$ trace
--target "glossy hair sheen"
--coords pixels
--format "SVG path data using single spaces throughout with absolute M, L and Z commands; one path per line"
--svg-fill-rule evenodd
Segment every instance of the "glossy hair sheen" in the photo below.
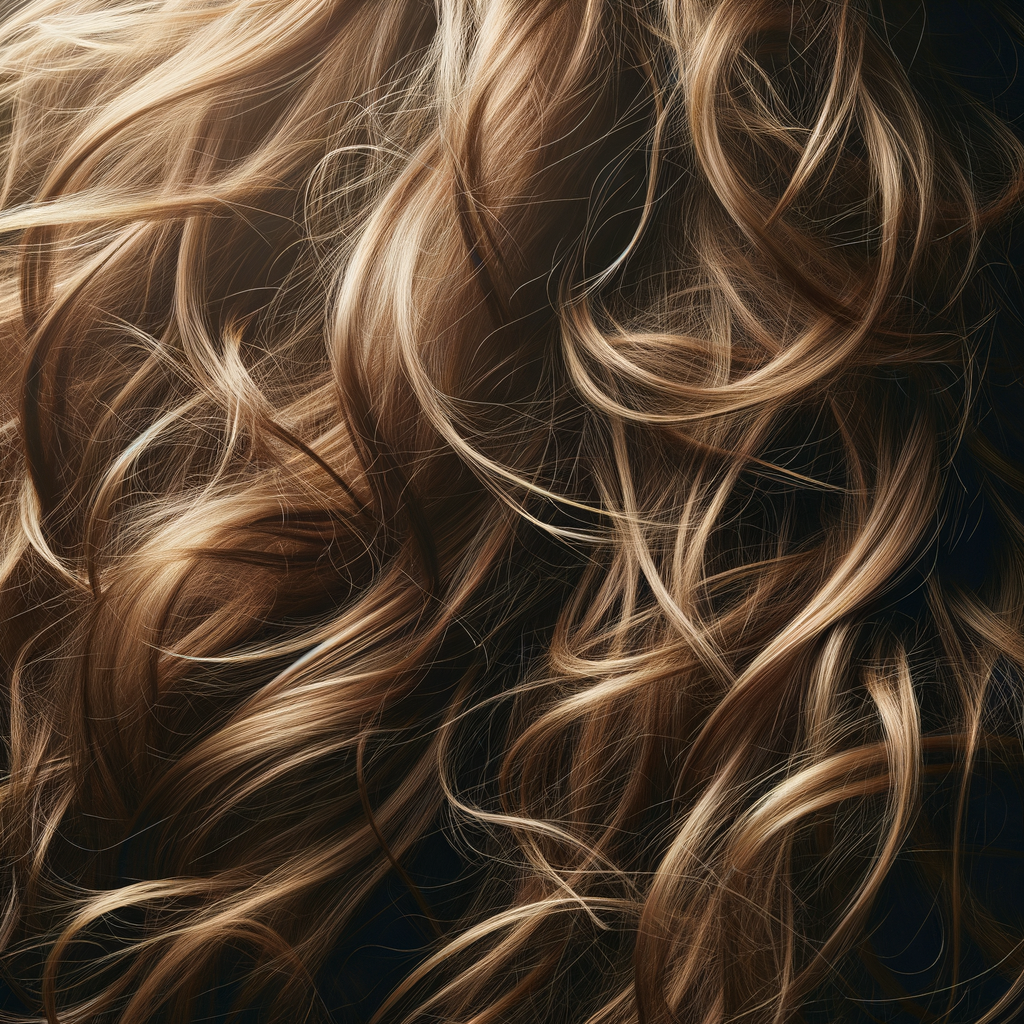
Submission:
M 967 887 L 960 836 L 971 774 L 982 761 L 1020 759 L 1024 530 L 1011 497 L 1024 478 L 992 440 L 989 243 L 1021 207 L 1024 149 L 1008 125 L 945 77 L 926 46 L 902 54 L 886 29 L 898 5 L 830 0 L 30 0 L 0 20 L 2 431 L 0 945 L 10 984 L 50 1023 L 190 1021 L 226 978 L 236 1007 L 260 1003 L 265 1020 L 302 1021 L 324 1015 L 312 981 L 370 894 L 439 828 L 477 870 L 471 896 L 377 1013 L 379 1021 L 781 1024 L 843 976 L 865 941 L 872 906 L 900 851 L 916 849 L 943 907 L 950 1011 L 958 999 L 957 948 L 971 936 L 1013 984 L 985 1020 L 1005 1019 L 1024 985 L 1022 941 Z M 957 458 L 975 459 L 1004 537 L 981 588 L 964 588 L 935 556 L 957 504 Z M 948 835 L 921 812 L 934 773 L 954 778 Z

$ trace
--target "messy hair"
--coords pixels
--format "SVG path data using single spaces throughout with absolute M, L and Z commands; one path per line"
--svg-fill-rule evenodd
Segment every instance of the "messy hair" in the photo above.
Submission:
M 888 30 L 898 3 L 839 0 L 30 0 L 0 19 L 0 335 L 2 342 L 0 949 L 8 983 L 50 1023 L 198 1020 L 213 989 L 282 1022 L 323 1017 L 316 973 L 386 876 L 401 875 L 425 837 L 441 830 L 475 872 L 471 891 L 376 1012 L 384 1021 L 782 1024 L 852 971 L 887 874 L 915 849 L 943 907 L 950 1009 L 958 996 L 957 944 L 977 941 L 1009 981 L 985 1021 L 1005 1017 L 1024 985 L 1023 939 L 970 891 L 961 844 L 970 780 L 982 762 L 1020 760 L 1024 526 L 1014 509 L 1024 476 L 993 437 L 1008 426 L 991 391 L 1016 365 L 992 329 L 999 299 L 986 275 L 1021 204 L 1024 148 L 1006 121 L 947 76 L 914 30 L 906 53 Z M 981 586 L 966 587 L 936 554 L 957 511 L 965 452 L 999 518 L 1001 539 Z M 940 774 L 952 796 L 945 832 L 925 811 L 928 779 Z

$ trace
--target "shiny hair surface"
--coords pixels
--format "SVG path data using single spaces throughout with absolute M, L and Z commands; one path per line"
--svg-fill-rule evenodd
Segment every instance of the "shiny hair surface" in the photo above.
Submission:
M 1007 123 L 944 77 L 926 51 L 902 54 L 886 31 L 894 4 L 823 0 L 30 0 L 0 19 L 0 323 L 2 375 L 0 949 L 10 983 L 50 1023 L 192 1021 L 225 978 L 234 1002 L 286 1022 L 323 1016 L 313 979 L 371 894 L 406 863 L 425 837 L 440 828 L 479 872 L 471 896 L 376 1013 L 379 1021 L 781 1024 L 844 975 L 864 941 L 872 908 L 900 852 L 915 848 L 947 909 L 949 1011 L 959 995 L 957 945 L 969 935 L 1010 980 L 985 1020 L 1006 1019 L 1024 985 L 1022 940 L 969 889 L 960 849 L 970 778 L 980 760 L 1020 758 L 1019 676 L 1024 669 L 1024 529 L 1011 498 L 1024 478 L 992 439 L 993 301 L 980 268 L 994 259 L 985 246 L 1021 207 L 1024 148 Z M 957 509 L 957 458 L 974 458 L 1003 528 L 984 586 L 963 587 L 935 554 Z M 952 827 L 939 842 L 923 809 L 929 775 L 954 773 Z

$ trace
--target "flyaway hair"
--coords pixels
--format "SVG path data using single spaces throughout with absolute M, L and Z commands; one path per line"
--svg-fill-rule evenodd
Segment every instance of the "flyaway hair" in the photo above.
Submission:
M 1004 397 L 1024 355 L 999 333 L 998 266 L 1023 199 L 1024 147 L 1008 121 L 957 84 L 931 55 L 919 3 L 819 0 L 35 0 L 5 5 L 0 27 L 0 400 L 3 404 L 0 578 L 0 951 L 5 979 L 37 1019 L 60 1024 L 198 1022 L 216 997 L 275 1021 L 327 1020 L 316 977 L 386 877 L 402 877 L 435 922 L 421 957 L 376 1010 L 381 1023 L 784 1024 L 866 968 L 872 909 L 898 858 L 910 856 L 935 893 L 947 943 L 933 1020 L 957 1020 L 963 942 L 977 944 L 1006 984 L 981 1021 L 1010 1020 L 1024 992 L 1024 934 L 971 886 L 963 830 L 973 777 L 1021 761 L 1024 583 L 1023 468 L 1010 455 L 1022 408 Z M 969 587 L 944 561 L 965 504 L 967 458 L 1000 528 L 982 583 Z M 476 874 L 458 913 L 438 915 L 407 873 L 411 856 L 439 829 Z

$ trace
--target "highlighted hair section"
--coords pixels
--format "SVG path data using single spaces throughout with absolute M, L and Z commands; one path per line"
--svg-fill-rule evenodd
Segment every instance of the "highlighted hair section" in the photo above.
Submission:
M 389 874 L 412 891 L 432 932 L 374 1021 L 784 1024 L 817 999 L 842 1020 L 843 984 L 871 968 L 871 912 L 898 858 L 914 857 L 936 893 L 948 947 L 927 1012 L 952 1014 L 963 989 L 961 947 L 973 942 L 1007 979 L 984 1021 L 1009 1020 L 1024 981 L 1024 938 L 971 891 L 963 844 L 971 777 L 987 764 L 1020 764 L 1020 674 L 1024 667 L 1024 469 L 1011 458 L 995 392 L 1023 368 L 991 327 L 998 305 L 990 271 L 1022 202 L 1024 148 L 1010 126 L 957 86 L 922 45 L 903 55 L 889 29 L 917 17 L 913 4 L 839 0 L 31 0 L 0 19 L 0 404 L 0 730 L 0 965 L 34 1019 L 56 1024 L 191 1022 L 258 1006 L 266 1021 L 330 1019 L 315 979 Z M 454 920 L 436 912 L 410 875 L 409 860 L 440 829 L 476 874 Z M 970 587 L 942 560 L 964 523 L 965 486 L 983 494 L 995 528 L 982 583 Z M 952 793 L 941 822 L 926 809 L 936 778 Z

